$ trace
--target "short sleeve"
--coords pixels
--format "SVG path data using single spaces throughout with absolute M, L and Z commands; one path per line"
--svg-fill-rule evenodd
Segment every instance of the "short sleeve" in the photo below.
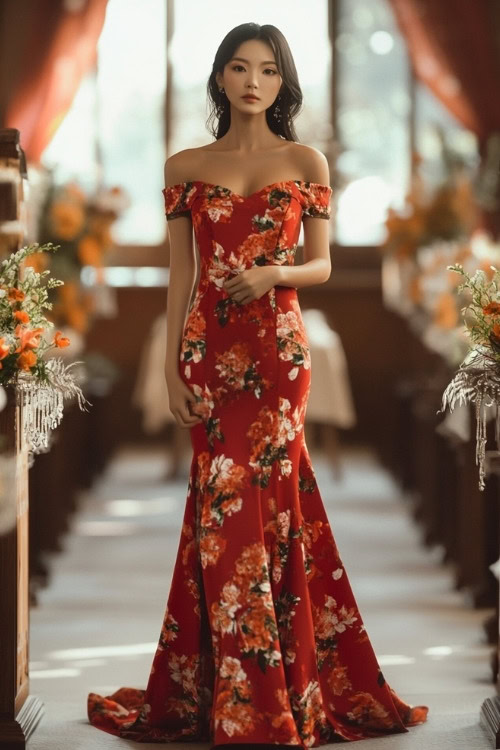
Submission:
M 194 182 L 182 182 L 174 185 L 165 187 L 162 191 L 164 196 L 165 206 L 165 213 L 167 221 L 183 216 L 189 216 L 194 197 L 196 193 L 196 186 Z
M 300 184 L 299 189 L 301 196 L 301 201 L 303 209 L 303 216 L 330 219 L 331 214 L 330 203 L 332 192 L 332 187 L 318 183 L 304 181 Z

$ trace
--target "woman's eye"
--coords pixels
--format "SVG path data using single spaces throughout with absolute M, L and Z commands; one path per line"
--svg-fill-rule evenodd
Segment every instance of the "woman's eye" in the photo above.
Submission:
M 238 69 L 243 69 L 245 68 L 241 65 L 239 64 L 232 66 L 232 70 L 235 71 Z M 273 69 L 268 68 L 263 72 L 270 72 L 274 75 L 278 74 L 277 73 L 277 71 Z

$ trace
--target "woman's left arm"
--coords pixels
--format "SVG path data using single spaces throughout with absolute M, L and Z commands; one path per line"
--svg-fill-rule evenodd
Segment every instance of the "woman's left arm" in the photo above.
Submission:
M 299 288 L 324 283 L 329 279 L 331 272 L 331 264 L 329 240 L 329 224 L 328 220 L 312 217 L 304 217 L 304 263 L 294 266 L 274 266 L 276 273 L 276 285 L 289 286 Z
M 331 265 L 329 231 L 329 220 L 322 216 L 311 216 L 303 215 L 304 245 L 303 256 L 304 260 L 303 264 L 295 266 L 276 266 L 277 285 L 289 286 L 298 288 L 323 283 L 329 279 L 331 272 Z M 303 169 L 309 181 L 323 185 L 330 185 L 330 180 L 328 162 L 324 154 L 317 149 L 303 145 L 302 150 L 304 160 Z

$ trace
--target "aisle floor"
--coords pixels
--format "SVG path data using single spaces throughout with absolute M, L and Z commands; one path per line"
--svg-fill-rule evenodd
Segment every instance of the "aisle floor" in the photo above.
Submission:
M 71 533 L 63 540 L 64 551 L 49 558 L 52 575 L 50 586 L 39 593 L 39 605 L 31 609 L 31 691 L 45 702 L 45 714 L 28 744 L 29 750 L 104 750 L 108 748 L 158 748 L 158 744 L 141 744 L 120 740 L 89 725 L 86 714 L 87 692 L 109 694 L 122 685 L 145 688 L 164 613 L 179 538 L 187 488 L 187 475 L 175 482 L 164 481 L 165 460 L 161 450 L 126 448 L 118 455 L 92 491 L 82 496 L 79 511 L 71 521 Z M 494 747 L 478 723 L 482 700 L 494 694 L 490 668 L 491 647 L 486 644 L 482 625 L 490 610 L 471 610 L 461 593 L 454 591 L 451 571 L 440 564 L 441 550 L 429 550 L 420 545 L 420 532 L 410 517 L 408 500 L 401 497 L 390 477 L 367 450 L 350 450 L 343 454 L 343 477 L 336 482 L 325 459 L 311 451 L 311 457 L 330 523 L 365 625 L 387 681 L 406 702 L 430 706 L 428 722 L 403 734 L 362 741 L 363 750 L 447 750 L 478 750 Z M 209 748 L 208 744 L 170 743 L 172 749 Z

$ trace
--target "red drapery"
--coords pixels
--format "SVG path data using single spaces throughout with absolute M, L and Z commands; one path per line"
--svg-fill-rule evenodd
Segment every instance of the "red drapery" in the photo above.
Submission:
M 390 0 L 398 25 L 406 40 L 411 62 L 416 75 L 463 125 L 477 135 L 481 157 L 486 157 L 487 138 L 500 129 L 500 48 L 497 42 L 499 30 L 500 14 L 496 7 L 496 0 Z M 495 235 L 500 234 L 500 212 L 498 208 L 491 211 L 481 210 L 481 225 Z M 498 200 L 499 185 L 497 174 L 494 189 Z M 492 166 L 498 172 L 497 165 Z
M 50 141 L 69 108 L 84 74 L 96 63 L 97 43 L 104 23 L 107 0 L 31 0 L 27 5 L 13 3 L 3 22 L 10 24 L 3 34 L 11 32 L 17 36 L 15 50 L 18 63 L 15 70 L 11 71 L 14 77 L 3 110 L 3 127 L 17 128 L 21 135 L 21 143 L 28 161 L 37 164 L 44 149 Z
M 394 10 L 398 24 L 406 40 L 411 60 L 417 77 L 427 85 L 464 126 L 474 132 L 482 143 L 493 132 L 500 129 L 500 58 L 495 39 L 496 26 L 493 5 L 487 0 L 389 0 Z

